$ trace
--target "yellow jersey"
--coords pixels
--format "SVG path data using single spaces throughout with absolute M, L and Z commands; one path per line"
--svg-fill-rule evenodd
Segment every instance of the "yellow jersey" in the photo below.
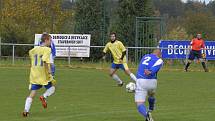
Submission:
M 30 83 L 33 84 L 43 85 L 47 85 L 50 80 L 50 77 L 47 71 L 48 70 L 45 70 L 44 62 L 46 63 L 50 63 L 51 48 L 43 46 L 39 46 L 35 47 L 29 51 L 29 54 L 31 62 L 30 79 Z
M 122 42 L 121 42 L 117 40 L 113 43 L 109 42 L 108 42 L 105 47 L 103 51 L 105 53 L 107 53 L 109 50 L 111 52 L 113 59 L 113 63 L 118 64 L 126 63 L 126 56 L 124 56 L 122 63 L 120 63 L 120 59 L 122 56 L 122 52 L 126 51 L 126 49 Z

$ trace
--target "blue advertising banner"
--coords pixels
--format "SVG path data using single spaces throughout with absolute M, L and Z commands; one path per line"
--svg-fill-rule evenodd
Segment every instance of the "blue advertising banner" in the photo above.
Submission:
M 174 40 L 161 40 L 159 43 L 159 47 L 164 48 L 171 48 L 169 49 L 162 49 L 162 58 L 171 59 L 185 59 L 187 55 L 188 57 L 189 50 L 185 49 L 188 48 L 190 45 L 190 41 L 184 40 L 185 41 L 179 40 L 180 41 Z M 206 50 L 206 56 L 207 60 L 215 60 L 215 41 L 205 41 L 206 48 L 210 50 Z M 175 48 L 180 48 L 178 49 L 173 49 Z

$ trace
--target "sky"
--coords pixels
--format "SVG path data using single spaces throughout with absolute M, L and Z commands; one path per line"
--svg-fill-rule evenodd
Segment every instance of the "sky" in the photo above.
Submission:
M 215 1 L 213 0 L 193 0 L 196 1 L 205 1 L 207 5 L 210 1 Z M 181 1 L 186 2 L 188 0 L 183 0 Z

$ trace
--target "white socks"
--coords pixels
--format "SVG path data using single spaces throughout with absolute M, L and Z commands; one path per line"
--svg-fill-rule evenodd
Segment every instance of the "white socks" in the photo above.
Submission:
M 47 97 L 52 95 L 55 91 L 55 87 L 53 86 L 49 88 L 49 90 L 48 88 L 44 94 L 43 93 L 44 98 L 48 98 Z
M 24 111 L 27 112 L 29 112 L 33 99 L 31 97 L 27 97 L 26 99 Z M 49 88 L 49 90 L 48 88 L 44 94 L 43 93 L 44 98 L 46 98 L 51 95 L 55 92 L 55 87 L 53 86 Z
M 115 74 L 113 74 L 112 77 L 115 81 L 119 84 L 123 83 L 121 79 Z M 130 75 L 130 77 L 131 79 L 136 82 L 137 78 L 136 77 L 132 72 Z
M 121 79 L 115 74 L 113 74 L 112 77 L 118 84 L 122 84 L 123 83 Z
M 130 76 L 132 80 L 136 82 L 137 78 L 136 77 L 132 72 L 130 75 Z
M 27 112 L 29 112 L 33 99 L 31 97 L 27 97 L 26 100 L 25 105 L 25 109 L 23 109 Z

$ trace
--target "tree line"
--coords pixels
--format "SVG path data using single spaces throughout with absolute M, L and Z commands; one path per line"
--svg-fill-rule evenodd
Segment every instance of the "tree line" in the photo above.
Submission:
M 150 17 L 161 16 L 165 18 L 166 27 L 165 28 L 165 35 L 162 39 L 191 39 L 197 33 L 203 33 L 205 39 L 211 40 L 215 40 L 215 1 L 210 2 L 208 5 L 203 2 L 199 2 L 188 0 L 188 2 L 184 3 L 180 0 L 72 0 L 34 0 L 29 1 L 21 0 L 0 0 L 0 35 L 2 42 L 11 43 L 33 43 L 35 33 L 41 33 L 45 31 L 51 33 L 82 33 L 91 34 L 91 41 L 92 45 L 103 45 L 109 40 L 109 33 L 113 31 L 117 33 L 118 38 L 125 43 L 126 46 L 135 46 L 135 17 Z M 17 55 L 22 55 L 23 53 L 21 48 Z

